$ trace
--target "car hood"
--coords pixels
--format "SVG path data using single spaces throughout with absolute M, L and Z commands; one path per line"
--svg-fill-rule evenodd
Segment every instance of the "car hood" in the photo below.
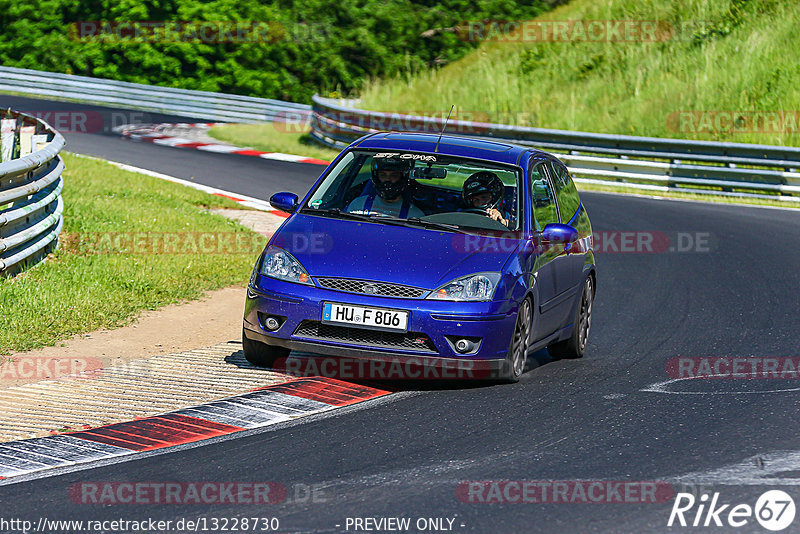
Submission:
M 339 277 L 378 281 L 434 289 L 456 277 L 478 272 L 501 271 L 509 256 L 517 250 L 520 241 L 516 239 L 496 239 L 420 228 L 338 219 L 297 213 L 290 217 L 272 239 L 271 244 L 287 250 L 301 263 L 312 277 Z

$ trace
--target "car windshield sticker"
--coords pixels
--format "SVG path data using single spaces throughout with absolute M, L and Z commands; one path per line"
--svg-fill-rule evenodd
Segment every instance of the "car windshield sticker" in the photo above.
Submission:
M 436 156 L 419 154 L 402 153 L 377 153 L 373 156 L 375 159 L 384 158 L 393 158 L 409 160 L 416 160 L 428 162 L 437 162 Z

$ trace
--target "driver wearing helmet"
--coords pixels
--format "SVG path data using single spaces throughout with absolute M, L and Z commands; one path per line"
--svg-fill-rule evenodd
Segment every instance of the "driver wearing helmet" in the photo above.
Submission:
M 462 197 L 466 206 L 466 209 L 483 210 L 487 216 L 495 220 L 508 227 L 510 223 L 510 214 L 506 213 L 505 215 L 497 208 L 501 208 L 504 191 L 504 185 L 497 175 L 488 171 L 480 171 L 471 175 L 464 183 L 462 193 Z
M 356 198 L 347 206 L 346 211 L 354 213 L 370 214 L 375 213 L 404 218 L 425 216 L 424 212 L 410 202 L 404 194 L 409 184 L 413 161 L 385 158 L 373 158 L 371 168 L 371 188 L 370 192 Z

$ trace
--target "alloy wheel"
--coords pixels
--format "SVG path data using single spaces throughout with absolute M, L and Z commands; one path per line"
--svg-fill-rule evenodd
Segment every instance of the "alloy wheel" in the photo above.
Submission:
M 515 327 L 512 348 L 512 372 L 514 377 L 519 377 L 523 373 L 527 358 L 527 349 L 529 344 L 531 320 L 531 310 L 530 301 L 526 299 L 520 306 Z

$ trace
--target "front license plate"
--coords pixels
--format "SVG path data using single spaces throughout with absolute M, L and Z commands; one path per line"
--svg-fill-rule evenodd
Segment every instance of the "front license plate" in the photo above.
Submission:
M 327 302 L 323 302 L 322 323 L 356 326 L 371 329 L 403 332 L 407 332 L 408 322 L 408 311 L 381 308 L 365 307 Z

